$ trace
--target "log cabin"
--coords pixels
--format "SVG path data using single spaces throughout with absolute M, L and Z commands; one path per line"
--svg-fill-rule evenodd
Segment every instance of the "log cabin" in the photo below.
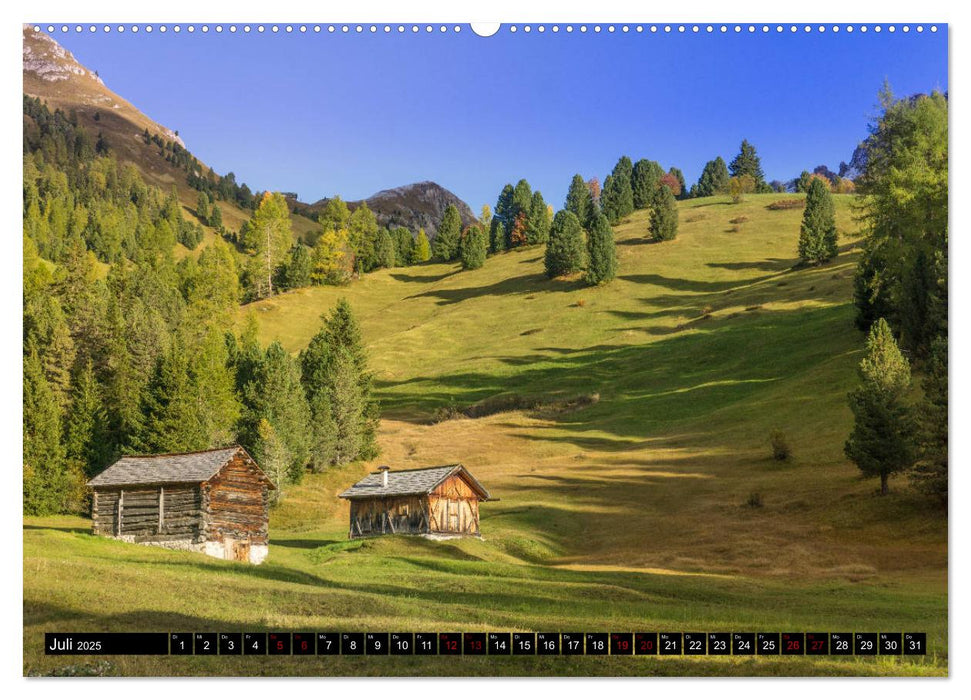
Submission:
M 228 448 L 177 454 L 124 456 L 87 482 L 92 489 L 92 517 L 94 534 L 132 542 L 158 545 L 169 548 L 201 552 L 214 557 L 260 564 L 268 555 L 268 522 L 269 490 L 276 488 L 246 450 L 239 446 Z
M 387 534 L 411 534 L 437 536 L 479 536 L 479 501 L 494 500 L 487 491 L 463 465 L 455 464 L 428 468 L 393 471 L 383 466 L 339 495 L 350 503 L 350 520 L 349 535 L 350 539 Z

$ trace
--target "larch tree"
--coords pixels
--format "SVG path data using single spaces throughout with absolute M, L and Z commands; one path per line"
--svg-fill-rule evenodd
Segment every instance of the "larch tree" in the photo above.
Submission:
M 431 258 L 431 248 L 427 237 L 423 228 L 420 228 L 417 235 L 412 242 L 410 257 L 411 264 L 418 264 L 426 262 Z
M 265 192 L 251 220 L 247 237 L 243 242 L 248 251 L 261 261 L 268 297 L 273 295 L 273 277 L 277 267 L 283 263 L 292 246 L 292 235 L 289 209 L 283 194 Z
M 910 365 L 900 352 L 888 323 L 882 318 L 873 323 L 867 339 L 865 353 L 858 370 L 860 383 L 849 395 L 849 404 L 854 416 L 854 426 L 844 448 L 846 456 L 853 461 L 865 476 L 880 478 L 882 496 L 888 492 L 888 480 L 891 475 L 912 468 L 916 458 L 916 426 L 908 397 L 911 385 Z

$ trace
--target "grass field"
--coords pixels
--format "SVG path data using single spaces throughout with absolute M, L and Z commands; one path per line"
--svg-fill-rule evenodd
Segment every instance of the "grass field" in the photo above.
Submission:
M 260 568 L 95 538 L 85 518 L 26 519 L 24 537 L 25 672 L 51 673 L 68 663 L 39 653 L 44 631 L 127 630 L 634 631 L 638 630 L 927 631 L 930 654 L 925 658 L 809 659 L 678 658 L 318 659 L 114 658 L 110 674 L 938 675 L 947 674 L 947 519 L 898 478 L 885 498 L 841 454 L 851 421 L 846 402 L 863 341 L 853 324 L 852 277 L 859 242 L 851 197 L 837 197 L 841 252 L 835 261 L 819 268 L 798 268 L 795 253 L 801 210 L 769 211 L 777 195 L 760 195 L 736 205 L 718 197 L 682 202 L 677 240 L 649 244 L 643 212 L 617 228 L 620 277 L 602 289 L 542 276 L 542 248 L 521 249 L 492 258 L 478 271 L 462 272 L 456 265 L 427 265 L 373 273 L 345 288 L 311 288 L 252 305 L 263 335 L 296 352 L 308 341 L 335 300 L 346 295 L 361 320 L 383 408 L 380 460 L 308 477 L 271 513 L 271 556 Z M 462 461 L 501 501 L 482 504 L 482 539 L 435 542 L 405 536 L 347 542 L 347 507 L 335 495 L 380 463 L 402 468 Z M 772 460 L 767 440 L 772 430 L 784 430 L 794 454 L 788 463 Z M 485 418 L 433 421 L 442 408 L 484 407 Z M 523 410 L 491 412 L 500 406 L 529 406 Z

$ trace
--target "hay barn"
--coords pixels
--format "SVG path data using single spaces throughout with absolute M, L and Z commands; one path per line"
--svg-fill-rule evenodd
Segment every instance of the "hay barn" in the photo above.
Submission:
M 479 502 L 492 499 L 489 493 L 463 465 L 456 464 L 429 468 L 393 471 L 386 466 L 369 475 L 342 493 L 339 497 L 350 501 L 350 522 L 349 535 L 350 539 L 386 534 L 407 534 L 461 536 L 479 536 Z
M 260 564 L 268 554 L 268 520 L 269 490 L 275 487 L 244 448 L 235 446 L 229 448 L 179 454 L 124 456 L 88 482 L 93 491 L 92 516 L 94 534 L 131 542 L 153 544 L 170 548 L 201 552 L 214 557 Z

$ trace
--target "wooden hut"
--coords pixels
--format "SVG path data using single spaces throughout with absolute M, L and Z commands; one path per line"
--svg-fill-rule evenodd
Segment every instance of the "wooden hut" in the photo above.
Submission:
M 479 536 L 479 502 L 491 499 L 489 492 L 460 464 L 419 469 L 392 471 L 386 466 L 369 475 L 342 493 L 339 497 L 350 501 L 350 539 L 386 534 L 418 534 L 422 535 Z
M 201 552 L 219 558 L 261 563 L 268 554 L 268 492 L 275 487 L 244 448 L 234 447 L 190 453 L 123 457 L 87 482 L 93 490 L 92 518 L 94 534 L 135 542 Z

